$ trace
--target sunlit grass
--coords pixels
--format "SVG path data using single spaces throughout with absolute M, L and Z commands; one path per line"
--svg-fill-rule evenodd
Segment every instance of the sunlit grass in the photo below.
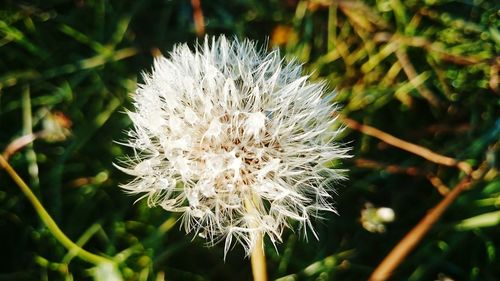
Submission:
M 125 139 L 124 132 L 131 124 L 124 112 L 137 81 L 141 81 L 140 71 L 149 67 L 156 53 L 167 54 L 174 43 L 182 42 L 195 43 L 196 33 L 191 1 L 7 1 L 0 9 L 0 152 L 24 135 L 35 134 L 34 142 L 11 155 L 9 162 L 25 181 L 57 225 L 71 240 L 91 253 L 112 258 L 118 265 L 119 274 L 127 280 L 250 280 L 251 269 L 242 249 L 236 248 L 223 260 L 223 247 L 205 248 L 202 240 L 178 230 L 177 217 L 158 208 L 151 209 L 121 191 L 117 184 L 129 180 L 112 166 L 113 160 L 128 153 L 114 142 Z M 314 79 L 326 79 L 343 109 L 342 115 L 371 126 L 411 143 L 469 164 L 474 169 L 484 166 L 484 173 L 470 189 L 463 192 L 394 272 L 394 280 L 495 280 L 500 274 L 498 263 L 500 190 L 498 168 L 500 129 L 499 67 L 500 39 L 498 6 L 492 1 L 244 1 L 201 1 L 206 33 L 248 37 L 281 48 L 288 58 L 300 60 Z M 321 239 L 305 241 L 299 233 L 287 232 L 277 251 L 271 245 L 266 250 L 269 279 L 302 280 L 365 280 L 393 247 L 465 176 L 463 171 L 434 163 L 362 133 L 346 130 L 343 137 L 346 142 L 352 141 L 355 158 L 342 164 L 350 169 L 349 178 L 335 197 L 340 216 L 330 215 L 315 223 Z M 39 218 L 27 199 L 5 172 L 0 171 L 0 280 L 86 280 L 105 276 L 107 268 L 97 270 L 62 245 Z M 371 232 L 364 228 L 360 215 L 366 203 L 395 210 L 395 221 L 384 225 L 385 232 Z

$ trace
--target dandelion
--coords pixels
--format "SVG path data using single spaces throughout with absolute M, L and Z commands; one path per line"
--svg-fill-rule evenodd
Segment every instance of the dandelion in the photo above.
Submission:
M 133 110 L 128 113 L 133 123 L 133 129 L 129 131 L 126 144 L 135 151 L 122 165 L 121 170 L 136 178 L 122 187 L 128 192 L 142 194 L 150 206 L 160 206 L 168 211 L 181 213 L 182 225 L 187 233 L 194 233 L 206 239 L 208 246 L 224 240 L 225 253 L 239 242 L 249 254 L 262 236 L 267 236 L 273 244 L 281 241 L 283 231 L 296 221 L 305 234 L 307 229 L 313 229 L 312 220 L 320 216 L 323 211 L 335 212 L 332 200 L 331 182 L 344 178 L 341 171 L 329 167 L 333 160 L 347 157 L 347 148 L 333 141 L 340 131 L 334 113 L 336 109 L 324 84 L 310 82 L 308 76 L 301 76 L 301 66 L 293 62 L 285 63 L 278 51 L 257 50 L 253 41 L 228 40 L 223 36 L 207 39 L 193 51 L 186 45 L 177 45 L 170 54 L 170 58 L 156 57 L 152 73 L 144 74 L 144 84 L 139 85 L 133 97 Z

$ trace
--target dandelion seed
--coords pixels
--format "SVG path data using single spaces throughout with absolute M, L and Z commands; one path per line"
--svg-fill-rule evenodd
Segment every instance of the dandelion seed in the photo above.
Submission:
M 208 246 L 225 239 L 225 252 L 239 241 L 249 254 L 260 236 L 267 235 L 273 243 L 281 241 L 283 230 L 291 226 L 291 221 L 297 221 L 303 229 L 311 227 L 311 220 L 319 215 L 321 211 L 335 211 L 331 201 L 331 190 L 325 181 L 344 179 L 340 171 L 325 166 L 329 161 L 348 157 L 347 148 L 334 141 L 340 130 L 336 119 L 332 117 L 335 107 L 331 102 L 331 94 L 326 93 L 324 84 L 310 82 L 307 76 L 301 76 L 301 66 L 295 63 L 285 63 L 277 51 L 266 52 L 257 49 L 253 41 L 228 40 L 222 37 L 208 39 L 193 51 L 186 45 L 177 45 L 168 58 L 156 57 L 152 72 L 144 76 L 144 84 L 139 86 L 133 98 L 134 108 L 129 114 L 134 126 L 126 143 L 137 153 L 122 164 L 121 170 L 137 178 L 122 186 L 127 192 L 144 194 L 151 206 L 162 206 L 166 211 L 181 212 L 184 229 L 207 239 Z

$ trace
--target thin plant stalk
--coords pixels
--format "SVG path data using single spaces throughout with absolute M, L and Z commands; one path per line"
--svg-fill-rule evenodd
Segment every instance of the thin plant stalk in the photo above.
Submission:
M 89 252 L 79 246 L 66 236 L 46 210 L 29 187 L 6 160 L 1 154 L 0 156 L 0 165 L 10 176 L 28 199 L 35 209 L 35 210 L 45 225 L 54 236 L 65 248 L 74 253 L 83 260 L 96 265 L 106 263 L 115 264 L 112 260 Z
M 411 250 L 415 248 L 425 235 L 436 222 L 459 195 L 471 185 L 471 181 L 469 177 L 466 177 L 460 181 L 454 189 L 450 192 L 432 209 L 428 213 L 403 239 L 399 242 L 376 268 L 368 280 L 371 281 L 379 281 L 388 280 L 396 268 L 405 258 L 409 254 Z
M 448 166 L 456 167 L 464 172 L 468 175 L 470 175 L 472 171 L 471 167 L 467 162 L 459 161 L 453 158 L 438 154 L 428 149 L 403 140 L 395 137 L 376 128 L 367 125 L 361 124 L 354 120 L 346 117 L 343 117 L 342 119 L 345 125 L 350 128 L 361 132 L 365 134 L 379 139 L 391 145 L 407 151 L 424 158 L 435 163 Z
M 251 260 L 252 272 L 254 281 L 267 281 L 267 271 L 265 255 L 264 248 L 263 233 L 258 231 L 256 241 L 251 252 Z M 258 214 L 254 201 L 258 200 L 255 196 L 252 200 L 247 198 L 245 201 L 245 206 L 248 212 L 252 214 Z M 254 221 L 250 227 L 258 227 Z
M 254 280 L 255 281 L 267 281 L 267 273 L 265 256 L 263 246 L 263 239 L 262 234 L 259 234 L 256 245 L 255 246 L 251 253 L 251 258 L 252 272 Z

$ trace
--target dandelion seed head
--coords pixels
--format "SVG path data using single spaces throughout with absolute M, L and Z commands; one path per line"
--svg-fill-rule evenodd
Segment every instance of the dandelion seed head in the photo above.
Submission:
M 139 86 L 133 97 L 133 109 L 128 113 L 133 123 L 126 144 L 136 152 L 118 168 L 136 178 L 122 187 L 128 192 L 143 194 L 150 206 L 160 206 L 168 211 L 182 213 L 182 225 L 186 232 L 198 234 L 206 239 L 209 246 L 225 239 L 225 252 L 239 241 L 249 253 L 260 235 L 267 235 L 273 243 L 280 242 L 283 229 L 291 227 L 291 221 L 297 221 L 303 229 L 311 227 L 311 219 L 320 216 L 320 211 L 335 211 L 331 199 L 331 188 L 326 181 L 343 179 L 342 172 L 326 166 L 330 161 L 347 157 L 347 148 L 334 141 L 340 130 L 336 119 L 332 114 L 336 109 L 324 84 L 310 82 L 308 76 L 302 76 L 301 66 L 293 62 L 285 62 L 277 50 L 269 52 L 257 49 L 255 42 L 232 40 L 221 37 L 208 38 L 193 51 L 186 45 L 177 45 L 168 57 L 156 57 L 152 71 L 144 75 L 144 83 Z

